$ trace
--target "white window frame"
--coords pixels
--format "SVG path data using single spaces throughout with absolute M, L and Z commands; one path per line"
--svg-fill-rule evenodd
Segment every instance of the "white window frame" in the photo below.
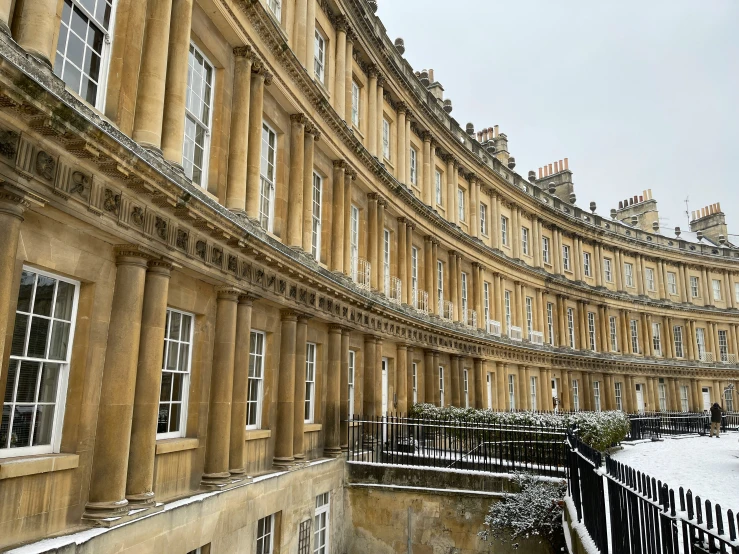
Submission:
M 352 80 L 352 123 L 356 128 L 360 128 L 360 111 L 361 93 L 360 88 L 356 81 Z
M 699 278 L 696 276 L 690 276 L 689 278 L 690 282 L 691 294 L 693 298 L 700 298 L 700 293 Z
M 480 201 L 479 207 L 480 205 L 480 233 L 484 236 L 488 237 L 487 220 L 487 205 L 481 202 Z
M 562 247 L 563 265 L 563 269 L 566 271 L 571 271 L 570 250 L 570 245 L 563 245 Z
M 673 328 L 674 343 L 675 351 L 675 358 L 683 358 L 684 354 L 683 339 L 682 326 L 674 325 Z
M 549 302 L 547 304 L 547 322 L 549 338 L 549 344 L 553 346 L 555 342 L 554 331 L 554 325 L 553 318 L 554 304 Z
M 490 319 L 490 282 L 483 282 L 483 306 L 484 312 L 485 324 L 487 327 L 487 323 Z
M 264 554 L 273 554 L 275 551 L 274 547 L 275 523 L 275 514 L 271 514 L 257 521 L 256 539 L 255 552 L 261 552 Z
M 705 329 L 701 327 L 697 327 L 695 331 L 696 331 L 696 343 L 698 351 L 698 359 L 701 360 L 704 356 L 706 352 Z
M 526 320 L 527 326 L 527 336 L 530 341 L 533 330 L 533 298 L 528 295 L 525 299 Z
M 567 308 L 567 318 L 568 336 L 569 344 L 570 348 L 575 348 L 575 340 L 574 317 L 574 308 Z
M 435 172 L 435 194 L 436 204 L 439 206 L 443 206 L 442 183 L 441 173 L 437 169 Z
M 261 429 L 263 405 L 264 387 L 264 376 L 267 341 L 266 335 L 264 332 L 252 330 L 250 333 L 250 355 L 247 391 L 251 390 L 253 383 L 257 390 L 257 400 L 253 401 L 249 400 L 250 396 L 247 394 L 246 429 Z M 250 407 L 253 403 L 255 406 L 255 423 L 249 424 Z
M 111 0 L 111 14 L 107 30 L 103 25 L 102 21 L 98 19 L 78 0 L 71 0 L 75 8 L 79 9 L 91 23 L 101 31 L 104 37 L 100 54 L 100 66 L 97 81 L 97 92 L 93 107 L 100 112 L 105 112 L 110 62 L 114 32 L 118 5 L 118 0 Z M 63 67 L 60 63 L 63 59 L 65 64 L 71 61 L 74 66 L 80 71 L 80 85 L 86 75 L 89 80 L 89 75 L 80 65 L 87 65 L 84 59 L 81 64 L 76 60 L 71 60 L 67 57 L 68 51 L 69 30 L 67 31 L 65 47 L 65 56 L 60 59 L 58 42 L 62 36 L 61 30 L 62 20 L 59 20 L 57 42 L 54 46 L 54 69 L 57 76 L 63 80 Z M 85 45 L 86 53 L 89 48 L 88 37 L 79 37 Z M 75 90 L 70 88 L 76 94 L 88 102 L 79 89 Z M 62 72 L 62 75 L 56 73 L 57 70 Z
M 681 384 L 680 389 L 681 410 L 684 412 L 689 412 L 688 387 Z
M 508 243 L 508 217 L 501 215 L 501 244 L 507 247 Z
M 267 3 L 269 9 L 272 13 L 278 22 L 281 22 L 281 0 L 268 0 Z
M 463 368 L 463 388 L 464 404 L 464 408 L 469 408 L 469 385 L 468 374 L 469 372 L 467 368 Z
M 521 237 L 522 253 L 528 255 L 529 253 L 529 229 L 526 227 L 521 227 Z
M 573 407 L 573 410 L 576 412 L 580 411 L 579 387 L 579 383 L 577 379 L 573 379 L 572 382 Z
M 612 352 L 618 352 L 618 345 L 617 322 L 617 317 L 613 316 L 609 316 L 609 321 L 610 346 Z
M 461 271 L 461 302 L 462 314 L 466 314 L 468 306 L 468 288 L 467 273 Z M 467 321 L 463 322 L 467 324 Z
M 662 351 L 661 331 L 661 327 L 660 323 L 656 322 L 652 322 L 652 327 L 653 347 L 654 351 L 660 353 L 663 357 L 664 353 Z
M 412 185 L 417 186 L 418 184 L 417 158 L 417 150 L 411 146 L 409 155 L 410 171 L 410 180 Z
M 592 277 L 591 254 L 588 252 L 583 252 L 583 263 L 584 275 L 587 277 Z
M 311 255 L 319 262 L 321 258 L 322 219 L 322 203 L 323 179 L 319 174 L 314 172 L 313 175 L 312 198 L 312 214 L 311 219 L 312 223 L 311 234 Z
M 589 347 L 591 351 L 597 351 L 596 342 L 596 331 L 595 312 L 587 312 L 588 331 L 589 343 Z
M 465 192 L 463 188 L 458 188 L 458 216 L 460 222 L 466 222 L 465 198 Z
M 625 286 L 630 288 L 634 288 L 633 264 L 625 261 L 624 266 L 624 270 Z
M 733 392 L 731 389 L 725 389 L 723 397 L 724 397 L 724 407 L 725 411 L 730 413 L 734 411 L 734 407 Z
M 316 25 L 314 39 L 315 43 L 314 52 L 314 73 L 317 80 L 322 84 L 326 85 L 327 50 L 326 46 L 327 44 L 327 40 L 324 34 L 323 34 Z
M 639 343 L 638 324 L 638 320 L 632 319 L 630 322 L 631 344 L 632 348 L 632 353 L 637 354 L 639 353 Z
M 656 292 L 655 278 L 655 274 L 653 268 L 645 268 L 645 278 L 648 291 L 652 292 Z
M 722 301 L 722 292 L 721 281 L 717 279 L 713 279 L 712 281 L 713 301 Z
M 387 296 L 391 295 L 390 286 L 390 277 L 391 255 L 391 250 L 390 231 L 387 229 L 383 229 L 383 275 L 384 291 Z
M 438 309 L 440 314 L 443 314 L 444 290 L 444 277 L 443 262 L 437 259 L 437 291 Z
M 353 350 L 349 350 L 348 365 L 348 417 L 352 419 L 355 414 L 354 410 L 355 406 L 355 388 L 356 366 L 356 351 Z
M 678 295 L 677 288 L 677 277 L 676 273 L 672 272 L 667 272 L 668 292 L 671 295 Z
M 666 385 L 665 382 L 658 382 L 658 396 L 659 410 L 663 412 L 667 410 Z
M 315 415 L 316 371 L 316 367 L 317 345 L 309 341 L 306 345 L 305 388 L 306 390 L 304 413 L 304 423 L 313 423 Z
M 510 336 L 510 329 L 512 325 L 511 306 L 511 295 L 510 291 L 506 290 L 504 292 L 504 301 L 505 315 L 506 327 L 506 331 Z
M 551 264 L 550 255 L 550 241 L 549 237 L 544 236 L 542 239 L 542 255 L 543 263 L 547 264 Z
M 605 281 L 609 283 L 613 283 L 612 264 L 612 260 L 609 258 L 604 258 L 604 269 Z
M 169 432 L 156 433 L 156 440 L 175 438 L 180 438 L 186 436 L 186 428 L 192 360 L 195 319 L 194 314 L 178 310 L 171 308 L 167 308 L 167 316 L 164 343 L 168 346 L 165 351 L 162 362 L 162 374 L 166 373 L 177 374 L 182 375 L 182 386 L 180 406 L 180 415 L 178 425 L 178 430 Z M 171 314 L 179 314 L 181 318 L 186 317 L 190 318 L 190 331 L 186 341 L 168 338 L 168 330 L 171 323 Z M 181 351 L 180 345 L 184 344 L 188 344 L 187 355 L 188 357 L 185 371 L 170 370 L 165 369 L 167 365 L 170 352 L 170 348 L 173 343 L 177 345 L 178 357 Z M 161 390 L 160 392 L 160 408 L 161 406 Z M 170 406 L 174 403 L 169 401 Z
M 538 378 L 535 376 L 530 376 L 530 394 L 531 410 L 537 410 L 537 390 Z
M 352 203 L 350 213 L 350 235 L 349 239 L 350 243 L 350 251 L 352 276 L 356 276 L 358 271 L 359 249 L 359 208 Z
M 412 245 L 411 254 L 411 291 L 418 290 L 418 248 Z
M 728 348 L 728 331 L 724 330 L 717 330 L 718 340 L 718 345 L 719 355 L 718 359 L 722 362 L 728 362 L 728 355 L 729 351 Z
M 49 444 L 34 446 L 0 448 L 0 458 L 53 453 L 60 453 L 62 430 L 66 405 L 67 391 L 79 300 L 80 282 L 32 267 L 24 265 L 22 270 L 36 274 L 28 310 L 23 312 L 16 309 L 16 320 L 19 314 L 26 314 L 27 320 L 24 341 L 27 345 L 30 336 L 33 319 L 39 317 L 50 321 L 45 348 L 46 357 L 33 357 L 22 354 L 11 355 L 10 361 L 43 363 L 45 362 L 59 364 L 51 434 Z M 40 316 L 33 314 L 37 284 L 39 275 L 56 280 L 52 306 L 56 307 L 56 296 L 59 282 L 63 282 L 74 287 L 70 320 L 52 317 L 57 313 L 47 316 Z M 58 360 L 49 358 L 54 322 L 65 322 L 69 324 L 66 355 L 64 359 Z M 52 404 L 48 402 L 39 402 L 41 378 L 37 378 L 33 402 L 20 402 L 35 408 L 40 404 Z M 16 377 L 10 405 L 16 405 L 18 377 Z M 35 427 L 35 420 L 31 424 L 30 439 L 32 443 Z M 5 371 L 0 377 L 5 380 L 7 388 L 9 371 Z M 8 434 L 12 435 L 12 422 L 8 420 Z M 20 290 L 15 291 L 17 300 Z M 12 328 L 15 332 L 15 320 Z
M 735 300 L 739 305 L 739 283 L 734 283 L 735 293 Z
M 602 411 L 601 403 L 600 386 L 600 381 L 594 381 L 593 384 L 594 411 L 598 412 Z
M 331 500 L 330 493 L 328 492 L 316 496 L 316 507 L 314 515 L 313 554 L 329 554 L 330 550 L 330 508 Z
M 412 384 L 413 404 L 418 404 L 418 365 L 415 361 L 412 364 Z
M 444 366 L 439 366 L 439 381 L 440 403 L 440 407 L 444 407 L 445 403 L 445 387 L 444 370 Z
M 509 374 L 508 377 L 509 406 L 509 410 L 513 412 L 516 408 L 515 397 L 515 378 L 513 374 Z
M 190 59 L 195 52 L 202 57 L 204 66 L 207 64 L 210 68 L 212 77 L 210 85 L 211 92 L 208 113 L 208 122 L 202 121 L 200 117 L 192 112 L 186 107 L 185 118 L 185 128 L 186 130 L 188 118 L 196 127 L 201 127 L 204 131 L 203 154 L 203 165 L 201 169 L 202 178 L 200 184 L 195 180 L 192 182 L 202 188 L 207 188 L 208 184 L 208 178 L 210 155 L 212 128 L 212 122 L 214 107 L 214 94 L 216 82 L 216 74 L 214 65 L 194 43 L 190 43 L 188 58 L 188 64 L 190 64 Z M 186 131 L 183 142 L 183 166 L 187 167 L 184 155 L 188 140 Z M 189 173 L 188 178 L 192 179 L 193 175 Z M 187 168 L 184 173 L 188 174 Z
M 273 232 L 274 224 L 277 153 L 278 146 L 277 141 L 277 135 L 273 128 L 263 120 L 262 128 L 260 168 L 260 188 L 259 211 L 259 221 L 261 226 L 269 232 Z M 262 167 L 266 162 L 268 168 L 272 165 L 272 179 L 262 171 Z M 266 154 L 265 147 L 267 148 Z
M 616 410 L 623 411 L 622 387 L 622 382 L 615 382 L 614 385 L 615 391 L 614 395 L 616 407 Z
M 382 137 L 383 155 L 384 159 L 391 161 L 391 145 L 390 122 L 385 118 L 383 118 Z

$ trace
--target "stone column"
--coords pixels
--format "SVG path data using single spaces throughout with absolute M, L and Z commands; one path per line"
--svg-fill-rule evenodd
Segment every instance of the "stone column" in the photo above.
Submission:
M 166 261 L 154 260 L 149 263 L 149 268 L 146 275 L 141 321 L 141 327 L 136 378 L 130 446 L 127 469 L 126 498 L 130 504 L 154 505 L 153 483 L 157 427 L 162 370 L 163 350 L 166 323 L 168 290 L 172 265 Z
M 208 418 L 208 430 L 204 473 L 202 483 L 207 486 L 225 485 L 230 477 L 229 467 L 230 445 L 230 432 L 225 431 L 230 428 L 233 391 L 237 319 L 237 303 L 239 296 L 239 290 L 225 287 L 218 290 L 217 310 L 215 332 L 215 339 L 210 391 L 210 408 Z
M 691 409 L 695 412 L 703 412 L 701 388 L 698 379 L 691 379 L 690 383 L 691 397 L 692 402 L 691 405 Z
M 450 300 L 453 304 L 453 310 L 452 319 L 455 321 L 460 321 L 460 315 L 461 307 L 459 304 L 457 293 L 457 283 L 460 278 L 458 269 L 456 252 L 451 249 L 448 253 L 449 257 L 448 261 L 449 273 L 449 296 Z
M 313 190 L 314 158 L 315 142 L 320 139 L 321 134 L 314 125 L 309 123 L 306 127 L 304 135 L 304 145 L 303 176 L 302 181 L 303 185 L 302 200 L 303 205 L 302 222 L 302 248 L 304 252 L 309 253 L 312 251 L 312 223 L 313 209 L 312 198 Z M 316 257 L 317 261 L 321 261 L 320 251 Z
M 739 347 L 737 333 L 736 325 L 730 323 L 729 327 L 730 347 L 735 355 L 739 355 Z M 683 337 L 683 341 L 685 340 Z
M 406 230 L 406 243 L 405 250 L 406 256 L 405 260 L 400 260 L 400 264 L 404 263 L 406 267 L 407 286 L 404 282 L 404 286 L 407 294 L 407 304 L 411 305 L 413 301 L 412 282 L 412 266 L 413 244 L 413 230 L 415 226 L 409 221 L 407 219 L 405 224 Z M 420 265 L 420 259 L 417 263 L 417 273 L 420 273 L 420 269 L 418 265 Z M 417 280 L 420 286 L 420 276 L 419 274 Z
M 23 192 L 4 182 L 0 187 L 0 237 L 3 237 L 0 241 L 0 356 L 4 351 L 5 340 L 8 333 L 8 322 L 12 321 L 10 315 L 10 306 L 15 303 L 18 293 L 14 286 L 14 278 L 16 270 L 16 261 L 21 225 L 24 219 L 23 214 L 31 205 Z M 2 390 L 7 379 L 3 373 L 2 356 L 0 358 L 0 390 Z
M 682 263 L 678 263 L 678 284 L 680 299 L 680 301 L 684 303 L 686 302 L 693 303 L 692 295 L 690 290 L 689 279 L 687 273 L 686 265 Z
M 572 372 L 563 370 L 561 373 L 561 391 L 560 399 L 562 403 L 562 409 L 567 410 L 572 410 L 571 393 L 571 376 Z
M 734 308 L 734 292 L 731 287 L 732 283 L 731 277 L 728 271 L 723 271 L 723 277 L 725 293 L 725 297 L 726 305 L 728 309 Z
M 167 71 L 167 51 L 169 39 L 169 29 L 172 10 L 172 0 L 148 0 L 144 41 L 137 93 L 136 109 L 132 139 L 146 148 L 161 152 L 162 127 L 163 121 L 165 90 L 165 82 Z
M 383 411 L 382 398 L 383 393 L 382 382 L 382 362 L 383 358 L 382 351 L 383 340 L 379 337 L 375 337 L 375 379 L 373 384 L 374 388 L 375 402 L 375 414 L 381 416 L 386 416 L 385 412 Z M 388 383 L 390 382 L 389 375 L 389 367 L 388 370 Z M 388 397 L 388 408 L 390 404 L 390 400 Z
M 16 5 L 13 23 L 13 37 L 22 49 L 51 68 L 55 53 L 55 45 L 54 40 L 59 24 L 57 17 L 58 0 L 26 0 L 22 4 L 16 0 Z
M 410 183 L 407 179 L 405 147 L 406 141 L 405 133 L 406 131 L 406 118 L 407 106 L 401 102 L 397 108 L 397 122 L 396 126 L 397 146 L 396 173 L 396 177 L 398 181 L 410 187 Z
M 594 259 L 595 268 L 596 286 L 599 287 L 603 286 L 604 279 L 603 276 L 603 258 L 602 251 L 601 247 L 599 243 L 595 243 L 594 247 L 595 253 L 595 261 Z
M 581 403 L 581 409 L 588 411 L 592 411 L 592 401 L 591 397 L 592 383 L 591 374 L 587 371 L 581 371 L 581 387 L 580 391 Z
M 251 76 L 252 60 L 250 47 L 238 47 L 233 50 L 235 59 L 232 110 L 229 143 L 229 157 L 226 200 L 226 207 L 238 213 L 245 213 L 246 207 L 246 192 L 249 112 L 251 85 Z M 182 154 L 182 140 L 180 140 L 180 152 L 173 161 L 181 162 Z M 170 147 L 165 155 L 175 156 L 175 151 Z M 182 116 L 184 126 L 184 107 L 183 103 Z M 165 104 L 165 114 L 167 109 L 170 104 Z M 166 126 L 163 132 L 167 133 Z M 174 111 L 173 106 L 169 109 Z
M 352 273 L 351 250 L 351 244 L 350 240 L 351 230 L 352 187 L 353 182 L 356 177 L 356 171 L 348 169 L 345 171 L 344 194 L 344 240 L 343 256 L 344 260 L 343 267 L 345 274 L 351 277 Z
M 478 358 L 474 358 L 474 407 L 477 409 L 482 409 L 485 407 L 484 403 L 486 380 L 484 376 L 486 372 L 485 364 L 485 360 Z
M 335 23 L 336 33 L 335 68 L 334 85 L 334 108 L 339 115 L 346 120 L 346 61 L 347 25 L 346 17 L 338 17 Z
M 467 302 L 476 313 L 478 321 L 478 328 L 479 326 L 479 322 L 482 318 L 480 298 L 481 299 L 480 291 L 482 287 L 480 281 L 480 267 L 478 262 L 473 262 L 471 265 L 472 269 L 471 274 L 471 285 L 472 299 Z
M 377 82 L 377 124 L 377 156 L 381 161 L 383 158 L 383 152 L 382 133 L 384 114 L 384 77 L 378 75 Z
M 294 25 L 294 48 L 295 54 L 298 59 L 307 70 L 308 68 L 310 76 L 314 75 L 309 66 L 313 65 L 308 63 L 314 61 L 306 59 L 307 31 L 307 20 L 308 4 L 313 2 L 313 0 L 295 0 Z
M 407 242 L 406 239 L 406 221 L 404 217 L 397 218 L 398 239 L 397 242 L 397 263 L 399 278 L 401 282 L 401 302 L 408 306 L 410 297 L 409 290 L 410 286 L 406 262 L 410 257 L 410 252 L 406 251 Z
M 282 310 L 281 315 L 280 350 L 278 376 L 277 423 L 276 427 L 277 431 L 275 442 L 274 465 L 278 467 L 290 466 L 294 462 L 293 451 L 294 417 L 294 404 L 296 361 L 295 357 L 297 328 L 297 313 L 289 310 Z
M 509 408 L 507 400 L 507 381 L 505 373 L 505 365 L 501 362 L 495 362 L 496 383 L 498 411 L 507 411 Z
M 315 75 L 315 67 L 314 63 L 315 55 L 316 12 L 316 1 L 309 0 L 306 12 L 306 26 L 305 49 L 306 67 L 308 74 L 311 79 L 314 79 Z
M 352 95 L 353 73 L 353 45 L 355 38 L 355 33 L 348 27 L 346 38 L 345 74 L 345 119 L 351 127 L 352 117 Z
M 521 312 L 522 305 L 524 301 L 522 297 L 522 284 L 518 281 L 514 281 L 514 293 L 512 301 L 513 305 L 511 306 L 513 326 L 521 327 L 523 337 L 523 330 L 525 327 Z
M 236 344 L 234 356 L 234 371 L 230 431 L 229 470 L 232 475 L 240 476 L 246 473 L 247 456 L 246 451 L 246 431 L 249 369 L 250 363 L 250 349 L 252 309 L 255 298 L 253 295 L 240 295 L 237 310 L 236 333 Z
M 470 205 L 469 207 L 470 215 L 469 219 L 470 223 L 470 235 L 476 238 L 480 236 L 479 211 L 479 199 L 480 183 L 476 177 L 472 177 L 470 180 Z
M 615 275 L 616 287 L 617 291 L 624 291 L 623 270 L 623 265 L 621 255 L 621 251 L 617 249 L 614 249 L 614 265 L 615 263 L 614 271 Z
M 124 516 L 128 511 L 128 502 L 125 498 L 128 460 L 129 455 L 143 304 L 148 256 L 142 253 L 137 246 L 123 245 L 115 247 L 117 268 L 98 412 L 89 498 L 85 508 L 85 518 L 98 519 Z
M 162 131 L 162 148 L 164 159 L 178 166 L 182 165 L 187 82 L 189 59 L 190 36 L 192 23 L 192 0 L 172 0 L 172 9 L 169 33 L 168 55 Z M 245 160 L 247 152 L 246 138 L 248 122 L 249 90 L 238 87 L 234 82 L 234 106 L 239 95 L 245 98 L 241 109 L 247 111 L 238 129 L 243 135 L 243 144 L 237 153 L 229 155 L 230 163 L 234 163 L 235 157 Z M 236 58 L 235 79 L 239 77 L 239 61 L 249 65 L 243 75 L 246 85 L 250 86 L 251 59 L 249 47 L 236 47 L 233 52 Z M 246 180 L 246 166 L 242 162 L 243 170 L 241 186 L 245 188 Z M 244 196 L 237 209 L 244 210 Z M 231 140 L 234 140 L 234 124 L 232 120 Z M 234 116 L 234 107 L 232 108 L 232 119 Z
M 447 219 L 450 223 L 455 224 L 457 223 L 457 212 L 456 208 L 457 202 L 457 184 L 454 179 L 455 175 L 455 159 L 451 156 L 447 156 L 447 170 L 446 174 L 447 192 L 447 198 L 446 209 Z
M 264 86 L 271 84 L 272 76 L 266 70 L 261 62 L 254 62 L 252 66 L 252 73 L 249 115 L 248 140 L 247 172 L 246 209 L 247 216 L 254 220 L 259 220 L 259 209 L 261 182 L 260 176 L 263 120 Z
M 428 293 L 428 300 L 429 310 L 431 314 L 437 314 L 436 301 L 436 292 L 433 286 L 434 280 L 435 264 L 433 258 L 433 240 L 431 236 L 426 236 L 424 239 L 424 286 Z
M 439 352 L 435 351 L 433 353 L 433 362 L 432 366 L 433 374 L 433 393 L 434 403 L 437 407 L 441 405 L 440 388 L 440 371 Z M 448 381 L 447 382 L 445 378 L 445 388 Z
M 340 399 L 340 438 L 341 450 L 346 451 L 348 448 L 348 419 L 355 414 L 349 414 L 348 374 L 349 366 L 349 353 L 350 329 L 342 328 L 341 345 L 341 356 Z M 355 391 L 357 386 L 356 379 L 356 357 L 355 360 Z
M 457 311 L 458 316 L 458 320 L 463 320 L 464 316 L 462 309 L 462 279 L 461 275 L 462 269 L 462 258 L 461 254 L 457 253 L 456 256 L 456 273 L 457 277 L 456 286 L 456 298 L 455 302 L 458 306 Z M 469 296 L 469 289 L 468 291 L 468 298 Z
M 307 323 L 310 318 L 304 314 L 299 314 L 297 318 L 296 333 L 295 358 L 294 407 L 293 434 L 293 456 L 296 462 L 303 460 L 305 456 L 304 445 L 305 410 L 306 394 L 306 367 L 307 345 Z M 314 395 L 316 399 L 317 390 L 314 387 Z M 314 371 L 318 371 L 317 364 Z
M 336 458 L 341 454 L 340 416 L 341 379 L 342 351 L 341 347 L 342 339 L 342 327 L 331 325 L 329 329 L 328 360 L 328 370 L 326 378 L 326 403 L 325 426 L 325 443 L 324 454 L 328 457 Z
M 452 355 L 450 358 L 451 396 L 450 404 L 457 407 L 461 407 L 460 384 L 460 357 L 456 355 Z
M 407 392 L 407 409 L 409 410 L 413 405 L 413 375 L 414 351 L 414 347 L 408 345 L 407 350 L 406 372 L 407 376 L 406 378 Z M 423 380 L 419 372 L 418 371 L 416 376 L 418 389 L 416 390 L 418 402 L 421 402 L 424 397 L 419 385 Z
M 553 411 L 552 382 L 552 373 L 551 369 L 545 369 L 543 379 L 544 377 L 545 382 L 543 385 L 544 394 L 544 398 L 542 400 L 542 409 L 546 411 Z
M 424 132 L 422 136 L 423 140 L 423 180 L 421 186 L 424 203 L 431 207 L 435 208 L 435 169 L 431 164 L 431 145 L 432 137 L 429 132 Z
M 527 410 L 535 410 L 536 406 L 531 406 L 530 381 L 530 369 L 526 366 L 519 366 L 521 401 L 521 408 Z
M 371 265 L 370 270 L 371 289 L 378 290 L 379 286 L 377 276 L 378 275 L 376 266 L 378 255 L 378 215 L 378 195 L 375 193 L 369 193 L 367 196 L 368 200 L 367 221 L 368 235 L 368 256 Z
M 363 409 L 365 417 L 373 417 L 381 415 L 376 412 L 375 399 L 375 381 L 377 380 L 376 371 L 376 356 L 375 337 L 371 335 L 364 335 L 364 364 L 363 387 L 364 391 L 363 398 Z
M 305 157 L 305 131 L 307 120 L 303 113 L 290 115 L 291 124 L 290 143 L 290 159 L 288 193 L 287 244 L 294 248 L 302 248 L 303 232 L 302 226 L 304 213 L 304 202 L 312 208 L 312 196 L 304 197 Z M 312 192 L 312 180 L 310 191 Z
M 681 411 L 681 405 L 679 393 L 679 384 L 675 378 L 670 378 L 670 393 L 671 397 L 670 406 L 673 411 Z
M 563 274 L 562 265 L 562 249 L 560 229 L 553 227 L 552 232 L 552 248 L 551 257 L 555 274 Z
M 500 246 L 500 240 L 499 238 L 501 226 L 500 209 L 500 198 L 494 193 L 491 197 L 491 207 L 490 234 L 492 241 L 492 248 L 497 250 Z
M 409 402 L 408 397 L 408 384 L 407 380 L 408 372 L 408 349 L 406 344 L 397 344 L 396 369 L 396 379 L 397 409 L 400 414 L 407 414 Z
M 378 246 L 375 259 L 372 263 L 377 275 L 376 279 L 377 287 L 382 293 L 386 292 L 384 288 L 384 272 L 383 268 L 384 242 L 384 236 L 385 210 L 387 203 L 383 198 L 379 198 L 377 202 L 377 244 Z
M 378 121 L 377 108 L 377 85 L 378 73 L 376 68 L 373 65 L 369 70 L 368 103 L 368 115 L 367 138 L 367 147 L 371 155 L 380 157 L 377 146 L 378 131 L 377 128 Z
M 411 122 L 412 114 L 409 109 L 406 115 L 405 146 L 404 144 L 403 156 L 405 159 L 405 181 L 410 188 L 411 185 L 410 170 L 410 156 L 411 134 L 412 133 L 411 126 Z M 418 176 L 420 173 L 419 161 L 416 159 L 417 181 L 420 184 L 418 180 Z
M 493 273 L 493 279 L 494 283 L 493 290 L 493 308 L 494 314 L 491 319 L 499 321 L 503 327 L 504 323 L 503 305 L 503 291 L 502 289 L 503 285 L 501 275 L 498 273 Z
M 345 209 L 344 204 L 345 190 L 345 177 L 346 163 L 342 160 L 334 160 L 333 165 L 333 194 L 332 235 L 331 239 L 332 255 L 332 270 L 339 273 L 344 273 L 344 225 Z
M 520 212 L 518 208 L 514 206 L 511 210 L 511 228 L 509 231 L 509 235 L 511 239 L 511 248 L 512 256 L 516 259 L 520 259 L 521 255 L 520 250 L 521 237 L 522 233 L 520 222 Z
M 432 289 L 429 293 L 429 296 L 434 298 L 433 302 L 436 309 L 437 315 L 441 307 L 438 304 L 438 297 L 437 293 L 438 283 L 438 273 L 437 269 L 438 255 L 438 251 L 439 241 L 435 237 L 432 241 Z
M 438 380 L 434 381 L 434 369 L 433 351 L 429 350 L 425 350 L 424 355 L 424 402 L 426 403 L 435 404 L 434 388 L 438 386 Z
M 0 31 L 8 36 L 11 36 L 9 25 L 12 6 L 14 0 L 0 0 Z
M 700 269 L 701 273 L 701 293 L 704 299 L 704 306 L 713 306 L 713 298 L 711 292 L 711 288 L 709 282 L 710 278 L 708 273 L 705 267 Z

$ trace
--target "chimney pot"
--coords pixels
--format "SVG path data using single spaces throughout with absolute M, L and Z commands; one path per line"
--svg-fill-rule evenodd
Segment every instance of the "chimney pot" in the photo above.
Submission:
M 555 173 L 559 173 L 559 165 L 557 161 L 555 161 L 554 164 L 554 169 Z
M 549 163 L 551 164 L 548 164 L 549 170 L 549 174 L 553 174 L 553 164 Z
M 639 196 L 639 200 L 640 204 L 642 202 L 644 202 L 644 196 L 642 195 Z
M 621 201 L 619 201 L 619 208 L 618 208 L 619 210 L 623 209 L 623 202 Z
M 434 77 L 434 71 L 433 69 L 429 69 L 428 71 L 429 75 L 429 79 L 431 83 L 435 82 Z
M 542 174 L 542 169 L 540 166 L 538 170 L 539 179 L 542 179 L 543 175 Z
M 564 158 L 565 169 L 569 169 L 568 164 L 568 158 Z

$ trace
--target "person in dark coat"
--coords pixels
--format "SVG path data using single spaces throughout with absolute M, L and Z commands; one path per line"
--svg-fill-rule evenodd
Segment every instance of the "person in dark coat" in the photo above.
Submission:
M 711 426 L 710 437 L 716 436 L 718 439 L 720 436 L 720 428 L 722 417 L 722 407 L 718 403 L 714 403 L 710 410 L 711 420 Z

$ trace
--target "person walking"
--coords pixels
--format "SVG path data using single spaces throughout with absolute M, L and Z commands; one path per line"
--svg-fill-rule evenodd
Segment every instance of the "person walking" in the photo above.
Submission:
M 711 426 L 710 437 L 714 437 L 714 431 L 716 437 L 720 439 L 720 428 L 722 417 L 722 407 L 718 403 L 714 403 L 710 410 L 711 420 Z

